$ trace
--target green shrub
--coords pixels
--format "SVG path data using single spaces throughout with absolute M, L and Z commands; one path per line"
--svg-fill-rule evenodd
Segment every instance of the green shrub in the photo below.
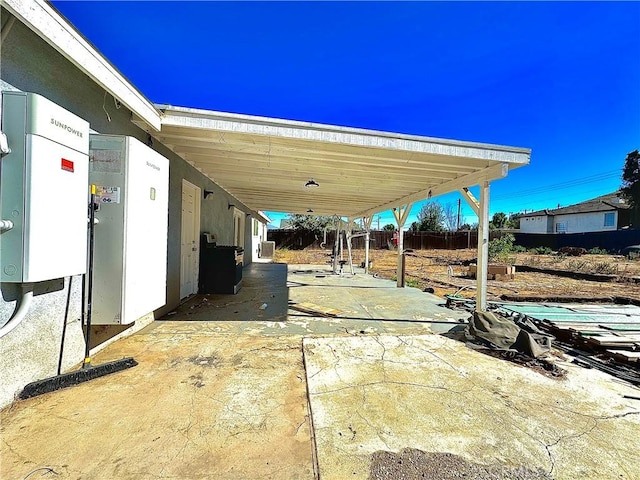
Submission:
M 605 249 L 599 248 L 600 247 L 595 247 L 587 251 L 588 254 L 597 255 L 607 255 L 608 253 L 609 252 Z
M 551 248 L 544 246 L 539 246 L 541 247 L 536 247 L 534 250 L 535 254 L 542 255 L 548 255 L 553 253 L 553 251 Z
M 420 285 L 419 286 L 419 281 L 416 279 L 410 278 L 405 280 L 405 285 L 408 287 L 418 288 Z
M 489 260 L 496 261 L 500 261 L 505 259 L 509 254 L 513 252 L 515 237 L 511 234 L 505 234 L 500 237 L 490 241 L 488 245 L 488 254 Z
M 513 245 L 512 250 L 513 253 L 525 253 L 528 251 L 526 247 L 519 245 Z

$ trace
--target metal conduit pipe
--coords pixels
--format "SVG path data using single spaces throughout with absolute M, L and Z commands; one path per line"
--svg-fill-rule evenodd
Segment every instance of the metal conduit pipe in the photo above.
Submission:
M 12 316 L 0 329 L 0 337 L 2 337 L 10 332 L 23 321 L 31 305 L 33 297 L 33 290 L 31 284 L 22 284 L 23 293 L 17 309 Z

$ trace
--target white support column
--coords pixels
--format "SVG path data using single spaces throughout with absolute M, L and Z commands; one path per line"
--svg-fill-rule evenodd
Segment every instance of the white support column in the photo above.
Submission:
M 405 287 L 404 276 L 403 233 L 402 229 L 409 215 L 412 205 L 411 203 L 404 206 L 392 209 L 398 228 L 398 243 L 397 248 L 398 252 L 397 267 L 397 287 L 401 288 Z
M 355 275 L 353 264 L 352 247 L 353 223 L 353 219 L 348 216 L 347 221 L 346 237 L 347 243 L 348 257 L 350 268 L 351 275 Z
M 471 207 L 475 213 L 479 216 L 480 205 L 478 201 L 475 197 L 469 190 L 467 187 L 465 187 L 459 190 L 465 200 Z
M 482 311 L 486 311 L 487 305 L 487 284 L 488 262 L 489 224 L 489 182 L 485 181 L 480 186 L 480 199 L 478 219 L 479 219 L 478 230 L 478 248 L 477 271 L 477 285 L 476 310 Z
M 370 232 L 373 216 L 369 216 L 367 217 L 363 217 L 363 222 L 366 233 L 365 238 L 365 274 L 368 274 L 369 268 Z
M 333 273 L 336 274 L 338 273 L 339 257 L 339 239 L 341 227 L 341 223 L 342 221 L 340 217 L 336 217 L 336 232 L 334 241 L 333 256 Z

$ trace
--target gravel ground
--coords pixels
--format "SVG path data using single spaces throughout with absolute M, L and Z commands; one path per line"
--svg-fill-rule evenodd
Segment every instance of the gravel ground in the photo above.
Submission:
M 535 472 L 523 467 L 509 467 L 497 464 L 491 465 L 483 465 L 466 461 L 462 457 L 447 453 L 429 453 L 414 449 L 405 449 L 398 453 L 379 451 L 373 454 L 369 480 L 416 480 L 421 479 L 444 480 L 463 479 L 472 480 L 552 480 L 552 477 L 541 471 Z

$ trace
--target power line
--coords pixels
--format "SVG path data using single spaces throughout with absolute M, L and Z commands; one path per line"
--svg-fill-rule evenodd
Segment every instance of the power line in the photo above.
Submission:
M 565 190 L 568 188 L 575 187 L 587 184 L 601 181 L 619 176 L 621 171 L 617 170 L 614 170 L 572 180 L 523 190 L 518 191 L 513 193 L 497 195 L 493 197 L 496 200 L 506 198 L 510 198 L 535 195 L 541 193 L 545 193 L 550 191 Z
M 556 195 L 530 201 L 525 203 L 517 202 L 517 210 L 520 211 L 532 205 L 536 206 L 539 209 L 546 208 L 553 209 L 557 207 L 557 205 L 548 205 L 545 207 L 539 207 L 540 204 L 547 202 L 575 204 L 585 200 L 572 200 L 576 198 L 575 194 L 569 194 L 565 195 Z M 580 192 L 588 196 L 592 193 L 603 194 L 602 189 L 596 188 L 591 189 Z M 566 199 L 573 199 L 569 202 L 561 202 Z M 494 205 L 498 203 L 505 203 L 496 201 L 491 204 Z

